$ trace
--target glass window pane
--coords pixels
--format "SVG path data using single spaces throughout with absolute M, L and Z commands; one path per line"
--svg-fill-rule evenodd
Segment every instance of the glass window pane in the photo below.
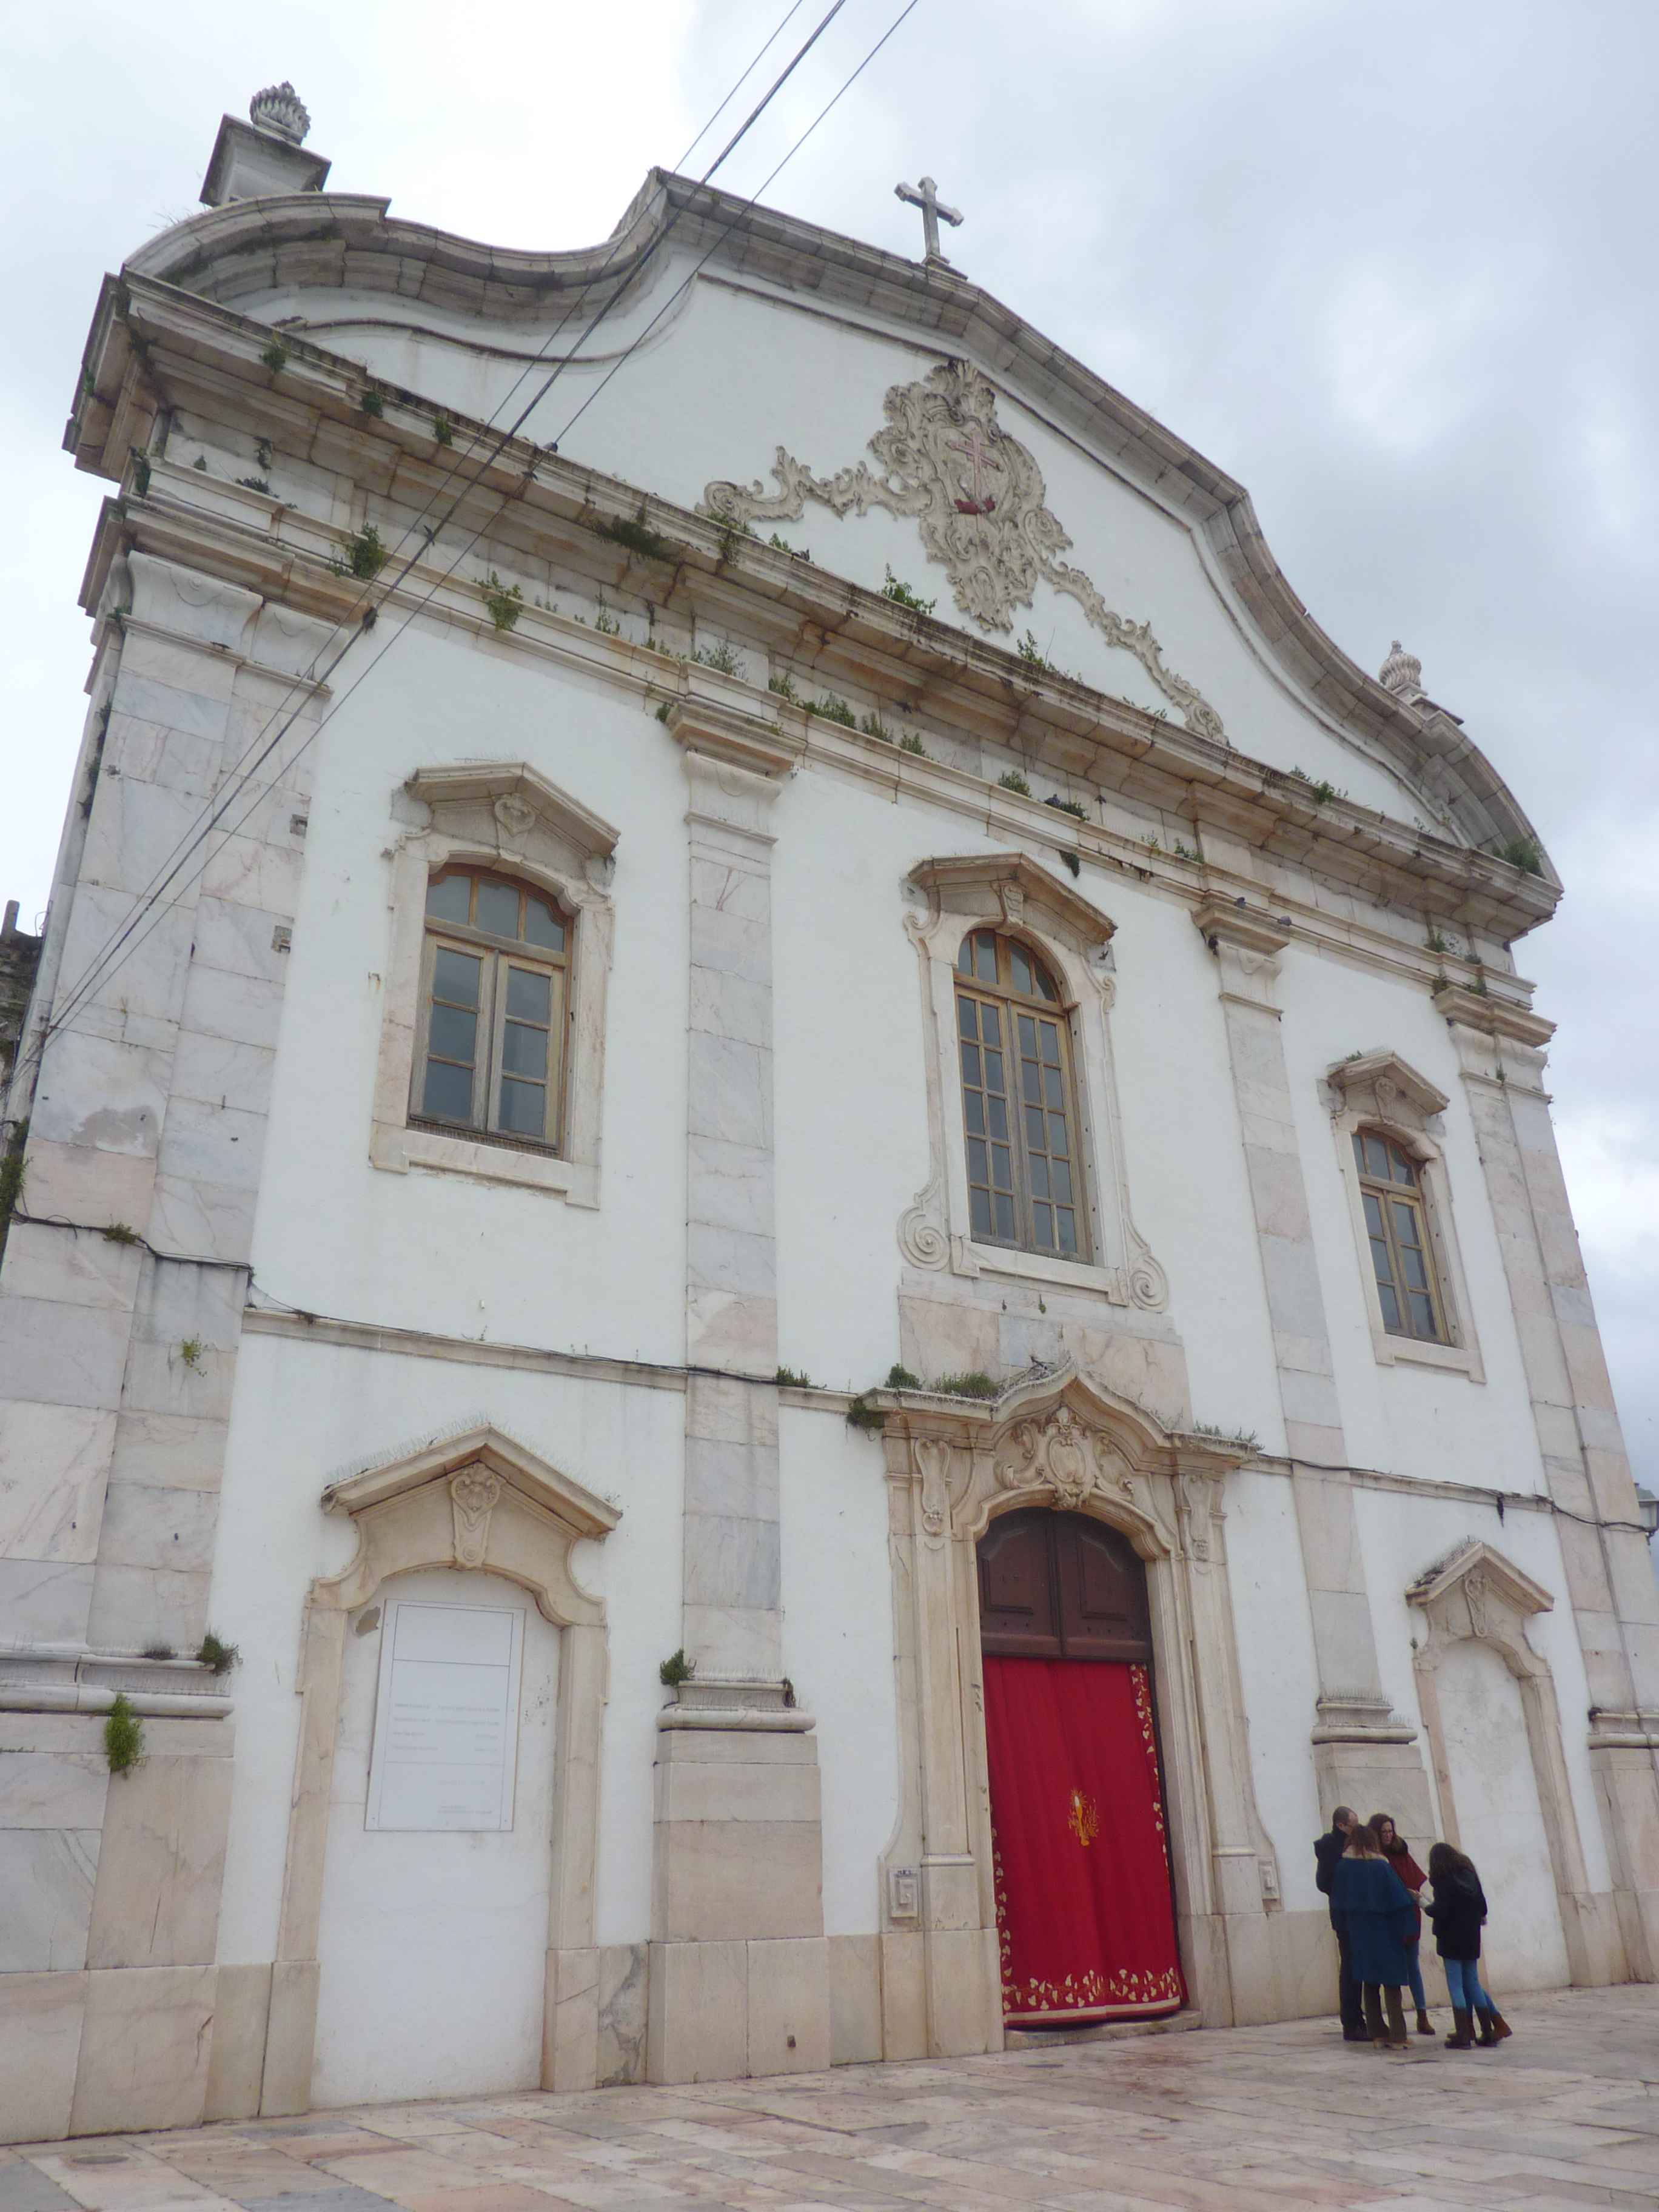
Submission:
M 515 887 L 489 880 L 479 880 L 476 906 L 476 927 L 493 935 L 514 939 L 520 937 L 520 894 Z
M 505 1079 L 501 1084 L 498 1127 L 505 1132 L 539 1138 L 544 1133 L 547 1096 L 544 1085 Z
M 1060 1071 L 1054 1067 L 1045 1066 L 1042 1071 L 1047 1106 L 1052 1109 L 1060 1110 L 1063 1105 L 1063 1095 Z
M 990 1199 L 988 1191 L 979 1188 L 969 1188 L 971 1232 L 976 1237 L 990 1237 L 993 1233 Z
M 1366 1164 L 1364 1133 L 1356 1131 L 1352 1140 L 1357 1167 L 1362 1175 L 1366 1172 Z
M 1023 1013 L 1016 1017 L 1020 1051 L 1026 1058 L 1036 1058 L 1036 1025 L 1032 1017 Z
M 987 1005 L 981 1007 L 981 1034 L 982 1042 L 988 1046 L 1000 1046 L 1002 1042 L 1000 1015 L 997 1007 Z
M 473 1078 L 470 1069 L 439 1061 L 430 1061 L 427 1068 L 421 1111 L 429 1116 L 466 1122 L 471 1120 Z
M 1045 1117 L 1041 1109 L 1029 1106 L 1024 1109 L 1025 1132 L 1028 1147 L 1034 1151 L 1042 1151 L 1044 1147 Z
M 1059 1249 L 1063 1253 L 1074 1254 L 1077 1249 L 1074 1213 L 1068 1207 L 1056 1208 L 1056 1218 Z
M 988 1098 L 989 1132 L 993 1137 L 1006 1141 L 1009 1133 L 1006 1103 L 1002 1096 L 993 1094 Z
M 1015 1228 L 1012 1200 L 1011 1196 L 999 1194 L 995 1200 L 996 1237 L 1004 1241 L 1012 1242 L 1015 1236 Z
M 1012 1191 L 1012 1186 L 1010 1151 L 1008 1147 L 994 1144 L 991 1148 L 994 1187 L 999 1190 Z
M 471 879 L 465 874 L 455 874 L 429 884 L 425 910 L 429 916 L 465 924 L 469 919 Z
M 1409 1299 L 1413 1332 L 1419 1338 L 1432 1340 L 1437 1335 L 1431 1300 L 1425 1293 L 1412 1292 Z
M 1049 1152 L 1057 1158 L 1069 1157 L 1069 1143 L 1064 1115 L 1058 1113 L 1052 1113 L 1048 1115 Z
M 1041 963 L 1033 962 L 1037 991 L 1042 998 L 1052 1002 L 1057 1002 L 1058 994 L 1053 981 Z
M 526 893 L 525 902 L 526 915 L 525 937 L 526 941 L 555 951 L 563 951 L 565 943 L 564 925 L 548 902 L 532 894 Z
M 970 975 L 973 972 L 972 939 L 971 935 L 963 939 L 956 963 L 957 972 Z
M 1040 1068 L 1035 1062 L 1026 1061 L 1022 1064 L 1023 1096 L 1029 1104 L 1040 1105 L 1042 1100 Z
M 1427 1291 L 1428 1279 L 1422 1252 L 1413 1248 L 1407 1248 L 1401 1250 L 1401 1257 L 1406 1287 L 1414 1291 Z
M 982 1183 L 988 1182 L 987 1146 L 983 1140 L 976 1138 L 969 1138 L 967 1142 L 968 1170 L 970 1182 Z
M 478 956 L 465 955 L 441 945 L 434 953 L 433 997 L 462 1006 L 477 1008 L 479 999 L 479 981 L 482 962 Z
M 1398 1182 L 1407 1185 L 1414 1185 L 1417 1180 L 1416 1166 L 1410 1158 L 1397 1147 L 1390 1147 L 1394 1179 Z
M 1042 1022 L 1038 1024 L 1042 1043 L 1042 1057 L 1045 1064 L 1058 1067 L 1060 1064 L 1058 1028 L 1051 1023 Z
M 1385 1282 L 1379 1282 L 1378 1293 L 1385 1328 L 1389 1333 L 1404 1334 L 1398 1301 L 1392 1285 Z
M 964 1112 L 966 1130 L 970 1136 L 981 1137 L 985 1134 L 984 1106 L 983 1094 L 976 1090 L 965 1090 L 963 1095 Z
M 431 1012 L 428 1049 L 435 1057 L 471 1066 L 475 1062 L 477 1015 L 473 1012 L 435 1003 Z
M 997 980 L 996 938 L 993 932 L 981 932 L 975 934 L 975 972 L 980 981 L 994 983 Z
M 1375 1195 L 1364 1192 L 1362 1196 L 1368 1233 L 1374 1237 L 1382 1237 L 1384 1233 L 1381 1202 Z
M 1051 1206 L 1039 1203 L 1033 1207 L 1034 1240 L 1041 1249 L 1053 1249 L 1054 1242 Z
M 1069 1202 L 1073 1195 L 1070 1168 L 1065 1161 L 1056 1160 L 1051 1164 L 1050 1171 L 1052 1194 L 1057 1200 Z
M 1027 994 L 1035 995 L 1035 988 L 1030 959 L 1024 947 L 1017 944 L 1010 945 L 1010 966 L 1013 988 Z
M 507 970 L 507 1012 L 513 1017 L 546 1024 L 550 1021 L 550 979 L 545 973 L 511 966 Z
M 957 1000 L 959 1033 L 963 1038 L 975 1039 L 977 1036 L 976 1017 L 977 1013 L 977 1002 L 959 994 Z
M 1375 1274 L 1379 1284 L 1392 1282 L 1393 1268 L 1387 1241 L 1377 1236 L 1370 1240 Z
M 1364 1139 L 1366 1167 L 1369 1173 L 1376 1177 L 1386 1180 L 1389 1175 L 1387 1148 L 1382 1140 L 1373 1135 L 1367 1134 Z
M 1003 1058 L 1001 1053 L 988 1049 L 985 1054 L 986 1088 L 1001 1093 L 1005 1088 Z
M 1030 1188 L 1033 1198 L 1047 1200 L 1050 1194 L 1048 1184 L 1048 1166 L 1045 1157 L 1040 1153 L 1033 1155 L 1030 1162 Z
M 540 1083 L 546 1080 L 549 1033 L 545 1029 L 510 1021 L 504 1026 L 502 1066 L 505 1072 L 513 1075 L 528 1077 Z
M 963 1082 L 970 1086 L 978 1086 L 982 1080 L 980 1053 L 977 1046 L 964 1042 L 961 1046 L 962 1071 Z
M 1395 1236 L 1402 1246 L 1417 1246 L 1420 1240 L 1415 1206 L 1402 1200 L 1394 1200 L 1390 1204 Z

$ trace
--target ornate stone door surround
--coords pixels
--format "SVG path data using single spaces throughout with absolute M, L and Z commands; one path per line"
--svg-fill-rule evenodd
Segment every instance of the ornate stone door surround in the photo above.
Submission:
M 433 1568 L 483 1570 L 525 1588 L 561 1637 L 552 1832 L 553 1842 L 542 2078 L 547 2088 L 592 2087 L 597 2076 L 598 1958 L 593 1936 L 600 1733 L 608 1678 L 604 1606 L 574 1579 L 570 1552 L 580 1538 L 603 1539 L 618 1523 L 620 1511 L 485 1421 L 332 1484 L 322 1493 L 323 1510 L 350 1516 L 358 1545 L 343 1572 L 313 1581 L 307 1603 L 297 1690 L 303 1702 L 285 1865 L 283 1902 L 258 2110 L 270 2115 L 309 2108 L 319 1969 L 317 1944 L 323 1894 L 333 1758 L 339 1722 L 343 1654 L 349 1617 L 371 1602 L 387 1577 Z M 248 2023 L 234 2023 L 238 2041 L 249 2033 Z
M 1069 1363 L 1021 1379 L 989 1403 L 919 1391 L 873 1393 L 869 1402 L 884 1414 L 900 1718 L 901 1811 L 882 1868 L 884 2048 L 888 2057 L 960 2054 L 1002 2047 L 1000 1985 L 984 1734 L 975 1545 L 994 1515 L 1039 1503 L 1096 1516 L 1125 1534 L 1146 1566 L 1170 1843 L 1182 1957 L 1192 2000 L 1212 2025 L 1277 2016 L 1268 1916 L 1279 1909 L 1277 1863 L 1255 1802 L 1223 1537 L 1224 1479 L 1245 1454 L 1207 1437 L 1167 1433 L 1147 1413 L 1091 1382 Z
M 988 1273 L 1030 1278 L 1103 1293 L 1112 1304 L 1162 1311 L 1168 1301 L 1166 1278 L 1131 1218 L 1108 1015 L 1115 997 L 1110 918 L 1020 852 L 928 859 L 915 865 L 907 878 L 905 925 L 921 962 L 929 1138 L 929 1179 L 898 1223 L 900 1249 L 911 1266 L 973 1278 Z M 988 926 L 1026 939 L 1058 974 L 1071 1024 L 1090 1244 L 1088 1262 L 975 1244 L 969 1231 L 964 1138 L 956 1066 L 955 963 L 963 939 L 973 928 Z
M 1486 1643 L 1517 1681 L 1573 1983 L 1579 1986 L 1625 1978 L 1616 1924 L 1589 1886 L 1564 1753 L 1558 1703 L 1550 1664 L 1529 1644 L 1525 1625 L 1528 1617 L 1553 1609 L 1551 1594 L 1488 1544 L 1471 1538 L 1418 1578 L 1407 1592 L 1407 1601 L 1423 1614 L 1426 1634 L 1413 1642 L 1413 1668 L 1439 1802 L 1442 1834 L 1455 1846 L 1461 1845 L 1457 1806 L 1438 1695 L 1437 1669 L 1449 1647 L 1472 1638 Z

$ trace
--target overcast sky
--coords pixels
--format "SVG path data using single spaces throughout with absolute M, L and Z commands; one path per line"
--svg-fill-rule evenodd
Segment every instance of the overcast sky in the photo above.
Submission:
M 1652 976 L 1659 917 L 1659 790 L 1653 731 L 1659 544 L 1653 210 L 1659 194 L 1656 0 L 925 0 L 765 197 L 775 206 L 913 255 L 920 223 L 891 187 L 927 170 L 969 219 L 947 249 L 968 273 L 1246 483 L 1290 584 L 1344 649 L 1374 672 L 1396 635 L 1423 659 L 1426 687 L 1464 720 L 1540 830 L 1568 888 L 1559 921 L 1516 951 L 1561 1031 L 1551 1058 L 1557 1125 L 1626 1425 L 1641 1478 L 1659 1489 L 1659 1372 L 1650 1348 L 1659 1284 L 1659 1035 Z M 672 166 L 781 14 L 787 0 L 637 0 L 603 8 L 504 1 L 474 11 L 409 0 L 241 8 L 165 0 L 137 37 L 128 5 L 10 10 L 0 150 L 6 185 L 0 273 L 12 336 L 0 353 L 9 524 L 0 540 L 8 742 L 0 821 L 0 896 L 20 898 L 26 925 L 43 909 L 82 711 L 88 627 L 75 601 L 103 485 L 76 474 L 59 442 L 100 277 L 157 228 L 192 211 L 219 117 L 272 80 L 293 79 L 338 189 L 389 196 L 398 214 L 502 245 L 568 249 L 605 238 L 654 161 Z M 719 182 L 752 191 L 903 2 L 851 1 Z M 787 42 L 821 8 L 805 0 Z

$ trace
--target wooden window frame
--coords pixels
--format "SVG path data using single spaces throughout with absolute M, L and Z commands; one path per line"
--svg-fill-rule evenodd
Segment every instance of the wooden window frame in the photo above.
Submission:
M 1357 1127 L 1352 1136 L 1363 1212 L 1368 1200 L 1376 1201 L 1380 1232 L 1372 1227 L 1366 1213 L 1367 1247 L 1386 1334 L 1417 1343 L 1450 1344 L 1446 1304 L 1440 1282 L 1421 1164 L 1401 1144 L 1373 1124 Z M 1404 1207 L 1414 1222 L 1425 1282 L 1421 1287 L 1409 1283 L 1404 1256 L 1411 1248 L 1400 1238 L 1394 1207 Z M 1409 1172 L 1408 1180 L 1378 1176 L 1360 1155 L 1368 1144 L 1380 1144 L 1392 1158 L 1403 1163 Z M 1433 1329 L 1427 1334 L 1410 1325 L 1413 1293 L 1428 1299 Z M 1381 1295 L 1385 1286 L 1390 1291 L 1400 1321 L 1391 1325 Z M 1389 1270 L 1387 1282 L 1376 1267 L 1376 1245 L 1382 1243 Z
M 570 984 L 575 957 L 576 917 L 544 886 L 508 872 L 456 859 L 429 872 L 423 902 L 419 993 L 410 1092 L 410 1127 L 518 1150 L 562 1158 L 569 1066 L 572 1056 L 573 998 Z M 471 1117 L 465 1122 L 428 1112 L 424 1106 L 436 957 L 441 948 L 481 959 L 477 1030 L 485 1048 L 474 1064 Z M 550 981 L 550 1067 L 542 1136 L 495 1127 L 500 1111 L 507 1005 L 504 978 L 514 968 L 544 975 Z M 535 945 L 524 937 L 512 939 L 429 913 L 424 903 L 437 884 L 458 877 L 467 877 L 474 885 L 468 910 L 476 915 L 477 884 L 493 882 L 552 907 L 565 933 L 563 950 Z
M 1012 1206 L 1016 1234 L 1010 1239 L 973 1225 L 971 1218 L 975 1188 L 985 1188 L 994 1209 L 997 1191 L 994 1184 L 977 1185 L 969 1167 L 969 1231 L 975 1244 L 992 1249 L 1027 1254 L 1042 1261 L 1086 1267 L 1091 1264 L 1090 1208 L 1073 1032 L 1073 1006 L 1068 1004 L 1053 963 L 1024 939 L 989 923 L 978 923 L 963 932 L 953 973 L 954 1054 L 965 1154 L 979 1141 L 991 1150 L 997 1142 L 988 1127 L 982 1137 L 968 1126 L 968 1093 L 979 1087 L 989 1101 L 989 1089 L 969 1085 L 963 1066 L 963 1045 L 972 1042 L 984 1051 L 979 1016 L 974 1040 L 965 1038 L 960 1027 L 962 1001 L 998 1008 L 1006 1081 L 1002 1095 L 1009 1106 Z M 1040 1204 L 1057 1208 L 1060 1201 L 1036 1195 L 1023 1084 L 1018 1072 L 1024 1058 L 1017 1025 L 1022 1015 L 1051 1024 L 1059 1039 L 1060 1103 L 1068 1147 L 1065 1160 L 1072 1189 L 1067 1206 L 1075 1219 L 1075 1249 L 1037 1242 L 1035 1210 Z M 1023 992 L 1012 980 L 1012 956 L 1016 950 L 1052 984 L 1054 995 Z M 978 973 L 978 941 L 988 937 L 995 945 L 996 980 L 987 982 Z M 973 968 L 965 972 L 959 963 L 969 945 L 975 946 Z

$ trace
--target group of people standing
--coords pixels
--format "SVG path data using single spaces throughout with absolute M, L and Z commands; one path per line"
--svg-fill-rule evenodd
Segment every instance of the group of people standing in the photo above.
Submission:
M 1419 1959 L 1423 1912 L 1429 1913 L 1451 1998 L 1455 2027 L 1444 2043 L 1453 2050 L 1493 2046 L 1512 2033 L 1480 1981 L 1479 1963 L 1487 1905 L 1475 1869 L 1467 1856 L 1443 1841 L 1431 1846 L 1426 1871 L 1416 1863 L 1390 1814 L 1375 1814 L 1363 1825 L 1348 1807 L 1336 1808 L 1331 1830 L 1315 1842 L 1317 1887 L 1327 1895 L 1340 1953 L 1339 2003 L 1345 2040 L 1370 2041 L 1381 2050 L 1407 2046 L 1401 1992 L 1411 1989 L 1419 2035 L 1433 2035 Z

